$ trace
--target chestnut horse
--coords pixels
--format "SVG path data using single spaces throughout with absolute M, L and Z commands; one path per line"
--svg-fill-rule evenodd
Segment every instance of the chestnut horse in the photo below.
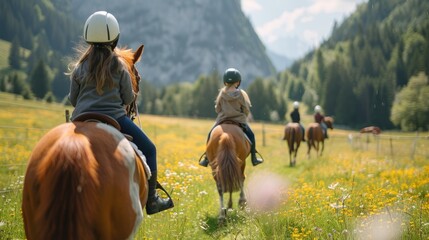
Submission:
M 369 127 L 365 127 L 361 129 L 360 128 L 360 133 L 371 133 L 375 135 L 379 135 L 381 133 L 381 129 L 379 127 L 375 126 L 367 126 Z
M 148 187 L 144 164 L 130 143 L 120 131 L 113 127 L 104 123 L 96 122 L 77 122 L 65 123 L 54 128 L 41 138 L 33 150 L 28 163 L 24 181 L 22 207 L 26 239 L 132 239 L 143 218 L 143 208 L 146 204 Z M 117 50 L 118 54 L 128 63 L 133 65 L 129 67 L 134 87 L 138 80 L 138 73 L 135 69 L 134 64 L 138 61 L 143 50 L 143 45 L 133 54 L 128 50 L 124 50 L 126 54 L 121 56 L 121 51 Z
M 306 131 L 306 135 L 308 148 L 307 154 L 309 158 L 310 156 L 310 151 L 312 146 L 316 151 L 317 155 L 321 156 L 323 152 L 324 148 L 324 139 L 325 139 L 322 128 L 319 123 L 310 123 Z M 332 117 L 324 117 L 324 122 L 326 123 L 327 127 L 328 128 L 333 129 L 333 123 L 334 121 Z M 321 145 L 320 149 L 319 147 L 319 142 Z
M 244 173 L 246 162 L 245 163 L 246 158 L 250 153 L 250 144 L 243 131 L 238 125 L 225 123 L 215 127 L 212 131 L 207 145 L 206 154 L 212 169 L 212 173 L 215 181 L 220 199 L 219 224 L 223 224 L 226 216 L 226 210 L 224 207 L 223 193 L 229 192 L 229 197 L 228 208 L 232 208 L 232 193 L 240 190 L 239 206 L 244 207 L 247 201 L 244 192 L 244 181 L 245 177 Z
M 286 140 L 288 144 L 290 161 L 290 165 L 291 167 L 295 166 L 296 162 L 296 158 L 298 150 L 299 149 L 302 138 L 302 132 L 299 123 L 288 123 L 285 128 L 285 130 L 283 140 Z

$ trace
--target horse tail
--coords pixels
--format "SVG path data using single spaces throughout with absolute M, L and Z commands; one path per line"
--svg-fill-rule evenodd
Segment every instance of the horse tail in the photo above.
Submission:
M 290 152 L 293 152 L 294 150 L 295 132 L 294 129 L 292 127 L 288 127 L 286 130 L 287 132 L 288 138 L 287 136 L 288 145 Z
M 93 239 L 97 237 L 89 230 L 88 226 L 93 225 L 91 217 L 96 210 L 94 206 L 97 206 L 97 189 L 99 184 L 97 172 L 98 164 L 90 148 L 90 144 L 87 138 L 81 135 L 71 134 L 68 136 L 63 136 L 47 151 L 45 156 L 43 157 L 37 170 L 37 177 L 40 189 L 40 211 L 35 219 L 42 219 L 46 223 L 40 231 L 40 239 Z
M 295 141 L 296 135 L 295 130 L 293 127 L 291 130 L 291 147 L 292 151 L 295 151 L 295 143 L 296 139 Z
M 239 190 L 241 187 L 242 172 L 240 170 L 240 160 L 237 156 L 235 152 L 236 146 L 232 138 L 229 134 L 223 133 L 220 138 L 217 156 L 218 167 L 217 168 L 217 178 L 222 188 L 223 192 L 231 192 Z

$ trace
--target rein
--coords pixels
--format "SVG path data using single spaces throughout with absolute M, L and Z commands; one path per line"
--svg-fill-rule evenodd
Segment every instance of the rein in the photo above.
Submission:
M 137 94 L 135 98 L 133 101 L 127 108 L 127 115 L 133 122 L 136 117 L 138 121 L 138 125 L 141 129 L 142 128 L 138 110 L 137 99 Z

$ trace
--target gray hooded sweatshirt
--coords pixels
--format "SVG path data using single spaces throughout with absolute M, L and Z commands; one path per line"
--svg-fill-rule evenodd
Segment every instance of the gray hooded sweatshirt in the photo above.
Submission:
M 219 93 L 218 98 L 217 96 L 216 102 L 215 109 L 218 114 L 216 121 L 216 124 L 226 120 L 231 120 L 240 123 L 247 124 L 247 118 L 250 112 L 251 103 L 249 98 L 247 94 L 244 90 L 238 89 L 233 90 L 235 91 L 226 91 L 226 88 L 223 88 Z
M 88 81 L 87 77 L 88 67 L 87 62 L 84 62 L 76 67 L 71 76 L 69 99 L 71 103 L 75 108 L 72 114 L 71 120 L 72 119 L 82 113 L 87 112 L 96 112 L 105 114 L 115 119 L 119 118 L 126 115 L 125 105 L 129 105 L 133 101 L 134 97 L 130 75 L 125 68 L 119 68 L 113 75 L 114 88 L 109 88 L 106 84 L 103 88 L 103 94 L 99 95 L 96 90 L 96 85 L 95 81 Z

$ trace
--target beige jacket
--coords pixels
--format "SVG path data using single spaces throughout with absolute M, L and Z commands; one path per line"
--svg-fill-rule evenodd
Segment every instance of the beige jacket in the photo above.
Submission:
M 240 89 L 236 89 L 232 91 L 226 91 L 225 86 L 219 93 L 216 100 L 215 109 L 218 115 L 216 121 L 217 124 L 223 121 L 227 120 L 231 120 L 240 123 L 247 123 L 247 118 L 250 112 L 251 103 L 249 97 L 245 91 Z

